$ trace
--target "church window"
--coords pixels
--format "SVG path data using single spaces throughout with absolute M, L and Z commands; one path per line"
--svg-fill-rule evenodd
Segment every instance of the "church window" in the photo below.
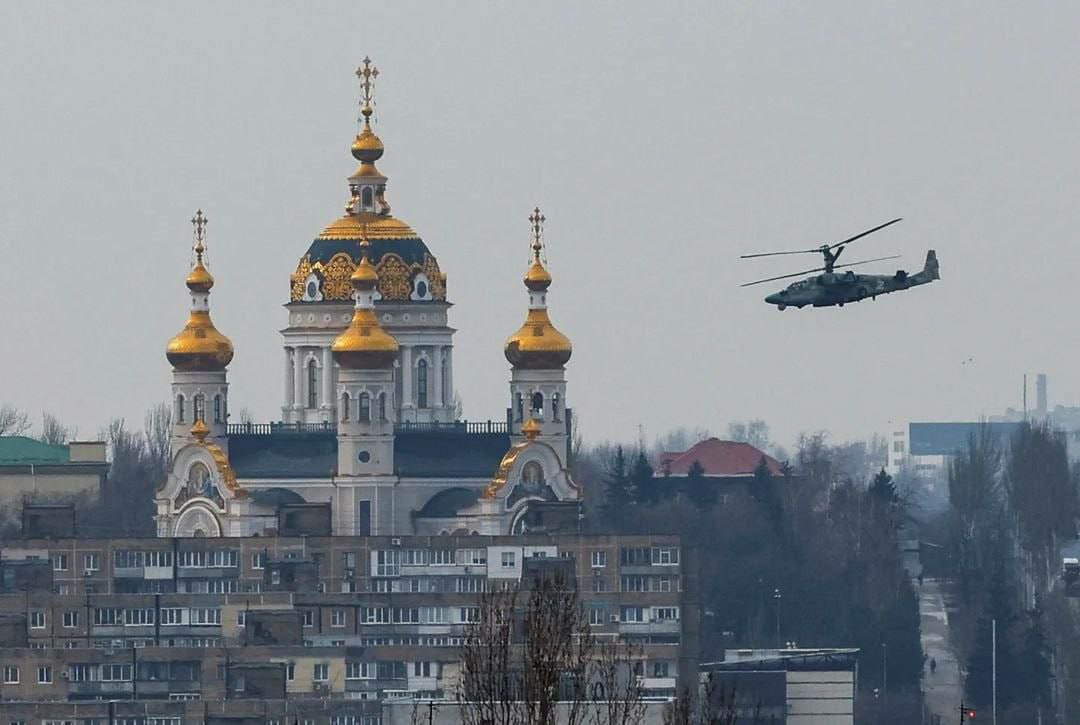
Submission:
M 364 211 L 372 211 L 374 206 L 373 201 L 373 191 L 371 187 L 363 187 L 361 194 L 361 201 Z
M 219 394 L 214 396 L 214 419 L 215 423 L 223 423 L 223 401 L 222 396 Z
M 193 419 L 196 421 L 201 421 L 205 422 L 205 397 L 201 394 L 197 394 L 194 398 L 194 408 Z
M 531 397 L 531 409 L 534 415 L 543 418 L 543 394 L 539 392 L 534 392 Z
M 551 399 L 551 408 L 552 420 L 559 421 L 560 419 L 559 407 L 560 403 L 560 396 L 557 392 L 552 394 Z
M 416 292 L 417 296 L 423 298 L 427 297 L 427 284 L 422 280 L 418 280 L 416 286 Z
M 417 364 L 417 406 L 420 408 L 428 408 L 428 362 L 424 359 L 420 359 Z
M 349 394 L 346 392 L 342 394 L 341 404 L 342 416 L 341 421 L 345 422 L 349 421 L 349 416 L 350 398 Z
M 370 397 L 367 392 L 361 392 L 359 396 L 358 411 L 358 421 L 363 422 L 370 422 L 371 418 Z
M 449 364 L 448 353 L 444 353 L 441 363 L 442 389 L 443 400 L 438 402 L 442 405 L 447 405 L 451 395 L 451 383 L 449 375 Z
M 380 393 L 378 398 L 379 402 L 379 418 L 382 422 L 387 420 L 386 401 L 386 393 Z
M 308 371 L 307 382 L 308 386 L 307 395 L 307 406 L 309 409 L 318 407 L 318 369 L 315 361 L 311 360 L 308 365 Z
M 177 407 L 176 418 L 178 423 L 185 423 L 185 400 L 183 395 L 177 395 Z

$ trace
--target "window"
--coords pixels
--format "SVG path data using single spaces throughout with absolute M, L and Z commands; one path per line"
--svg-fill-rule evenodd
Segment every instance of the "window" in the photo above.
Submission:
M 534 392 L 531 396 L 531 410 L 536 416 L 542 419 L 543 417 L 543 394 L 540 392 Z
M 455 550 L 436 549 L 431 551 L 431 564 L 436 565 L 454 565 L 455 561 Z
M 559 412 L 560 404 L 560 394 L 556 392 L 551 395 L 551 408 L 552 420 L 557 421 L 561 421 Z
M 365 607 L 363 610 L 363 624 L 387 624 L 391 622 L 391 612 L 389 607 Z
M 190 608 L 190 624 L 195 625 L 221 625 L 221 616 L 220 608 Z
M 593 551 L 591 555 L 591 566 L 594 568 L 603 568 L 607 566 L 607 551 Z
M 78 611 L 65 611 L 63 614 L 63 628 L 74 628 L 78 626 L 79 615 Z
M 307 383 L 308 387 L 307 392 L 307 408 L 313 409 L 318 407 L 318 368 L 314 358 L 308 362 L 307 370 L 308 374 L 307 379 Z
M 84 555 L 84 571 L 91 572 L 99 570 L 99 559 L 97 553 L 88 553 Z
M 38 684 L 52 684 L 52 671 L 51 666 L 45 665 L 38 666 L 37 672 L 38 676 L 37 680 Z
M 132 666 L 129 664 L 101 664 L 101 681 L 106 682 L 126 682 L 132 680 Z
M 183 608 L 164 608 L 160 610 L 160 625 L 179 625 L 183 623 Z
M 3 680 L 4 684 L 18 684 L 20 680 L 20 672 L 18 666 L 10 665 L 6 665 L 3 669 Z
M 679 621 L 679 607 L 654 607 L 654 618 L 658 621 Z
M 515 552 L 502 552 L 501 557 L 501 564 L 503 568 L 515 568 Z
M 251 569 L 260 570 L 264 568 L 266 557 L 265 552 L 252 553 L 251 560 Z
M 469 576 L 465 577 L 457 577 L 455 584 L 455 591 L 459 593 L 480 593 L 486 591 L 486 578 L 482 577 L 474 577 Z
M 646 621 L 645 608 L 641 607 L 627 606 L 623 606 L 621 612 L 621 617 L 622 621 L 630 623 L 642 623 Z
M 328 671 L 329 667 L 328 663 L 315 663 L 313 669 L 313 681 L 318 682 L 326 682 L 329 678 Z
M 380 550 L 376 552 L 376 567 L 375 576 L 385 577 L 388 576 L 400 576 L 400 570 L 399 559 L 397 550 Z
M 221 394 L 214 395 L 214 419 L 215 423 L 223 423 L 223 406 L 222 404 L 223 400 Z
M 32 629 L 44 629 L 46 626 L 46 613 L 42 610 L 35 610 L 31 612 L 30 625 Z
M 176 417 L 177 423 L 185 423 L 185 399 L 183 395 L 178 395 L 176 401 Z
M 428 564 L 429 554 L 428 550 L 422 549 L 411 549 L 402 551 L 400 558 L 403 565 L 412 566 L 420 566 Z
M 303 627 L 314 627 L 314 610 L 308 609 L 302 611 L 303 617 Z
M 481 618 L 481 612 L 480 607 L 461 607 L 459 610 L 459 622 L 464 623 L 472 623 L 479 622 Z
M 428 362 L 424 359 L 420 359 L 416 364 L 417 406 L 420 408 L 428 408 Z
M 94 613 L 94 626 L 113 626 L 123 624 L 123 609 L 119 608 L 95 608 Z
M 361 190 L 361 204 L 364 211 L 373 211 L 374 206 L 373 199 L 373 189 L 369 186 L 364 186 Z
M 333 609 L 331 613 L 331 627 L 344 627 L 346 623 L 346 611 L 343 609 Z
M 373 663 L 365 662 L 346 662 L 346 680 L 374 679 L 375 675 L 375 667 Z
M 125 611 L 125 626 L 141 626 L 154 624 L 154 616 L 155 610 L 152 608 L 130 608 Z
M 288 661 L 286 664 L 286 676 L 288 681 L 295 681 L 295 661 Z
M 652 547 L 652 558 L 651 563 L 655 565 L 671 565 L 679 563 L 679 549 L 672 547 Z
M 431 662 L 414 662 L 413 675 L 415 677 L 431 677 Z
M 487 554 L 486 549 L 464 549 L 459 551 L 457 559 L 459 564 L 467 566 L 479 566 L 487 564 Z
M 238 610 L 237 613 L 237 627 L 242 627 L 246 626 L 246 618 L 247 610 Z
M 340 407 L 341 411 L 341 422 L 349 422 L 350 395 L 345 391 L 342 395 Z
M 363 422 L 371 422 L 371 412 L 370 397 L 367 392 L 362 392 L 358 397 L 358 421 Z
M 437 402 L 441 405 L 447 405 L 449 397 L 452 392 L 452 384 L 450 378 L 449 352 L 443 354 L 441 361 L 442 371 L 441 369 L 442 382 L 443 400 Z
M 605 610 L 602 608 L 594 608 L 589 608 L 589 621 L 590 625 L 603 625 L 605 620 Z
M 68 555 L 65 553 L 59 553 L 53 556 L 53 567 L 54 571 L 68 571 Z
M 386 393 L 380 393 L 378 398 L 379 402 L 379 418 L 382 422 L 387 420 L 386 405 Z
M 446 608 L 440 607 L 420 607 L 420 620 L 422 624 L 443 624 L 447 623 L 447 612 Z
M 601 577 L 595 577 L 592 581 L 592 591 L 595 593 L 602 593 L 607 591 L 607 584 L 606 579 Z
M 193 416 L 196 421 L 205 421 L 205 397 L 201 394 L 194 395 L 194 412 Z
M 653 677 L 658 678 L 665 678 L 669 677 L 669 662 L 653 662 Z

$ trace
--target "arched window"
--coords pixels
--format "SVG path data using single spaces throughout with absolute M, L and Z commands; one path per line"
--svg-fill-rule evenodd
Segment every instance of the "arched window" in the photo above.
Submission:
M 543 417 L 543 394 L 540 392 L 534 392 L 531 397 L 531 410 L 534 415 L 541 418 Z
M 515 401 L 515 412 L 516 420 L 520 422 L 523 421 L 524 414 L 524 410 L 523 397 L 521 393 L 517 393 Z
M 185 423 L 185 399 L 183 395 L 178 395 L 176 402 L 177 409 L 176 410 L 176 423 Z
M 312 359 L 308 364 L 308 371 L 307 382 L 308 386 L 307 397 L 307 407 L 311 409 L 318 407 L 318 368 L 316 362 Z
M 194 403 L 193 420 L 196 421 L 201 421 L 205 422 L 205 399 L 202 394 L 198 394 L 193 398 Z
M 361 194 L 361 202 L 362 206 L 365 211 L 373 211 L 373 191 L 371 187 L 363 187 Z
M 358 399 L 359 400 L 358 409 L 358 421 L 363 422 L 370 422 L 371 418 L 370 397 L 367 392 L 361 392 Z
M 424 359 L 420 359 L 417 363 L 417 406 L 420 408 L 428 408 L 428 362 Z
M 559 407 L 561 402 L 559 393 L 552 393 L 551 400 L 551 406 L 552 420 L 559 421 L 560 417 Z
M 386 393 L 384 392 L 379 394 L 379 417 L 380 421 L 387 421 L 386 398 Z
M 350 398 L 349 393 L 345 392 L 342 394 L 341 405 L 341 418 L 342 422 L 347 422 L 349 418 Z
M 223 400 L 221 394 L 214 395 L 214 419 L 215 423 L 222 423 L 224 415 L 223 406 Z
M 451 383 L 449 376 L 449 362 L 448 353 L 444 353 L 442 358 L 441 365 L 442 394 L 443 399 L 437 402 L 441 405 L 446 406 L 452 398 Z

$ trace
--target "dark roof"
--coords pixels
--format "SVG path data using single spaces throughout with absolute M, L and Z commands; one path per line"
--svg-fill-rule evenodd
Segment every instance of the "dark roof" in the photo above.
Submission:
M 278 435 L 229 435 L 229 460 L 238 477 L 245 478 L 327 478 L 337 473 L 337 441 L 334 433 L 291 433 Z
M 257 489 L 250 492 L 252 500 L 256 503 L 264 506 L 278 508 L 286 504 L 299 504 L 306 503 L 306 500 L 299 494 L 292 490 L 278 487 L 267 489 Z
M 911 455 L 954 455 L 966 446 L 971 436 L 978 436 L 981 425 L 986 425 L 991 435 L 1000 444 L 1005 444 L 1023 423 L 1017 422 L 991 422 L 987 423 L 971 422 L 914 422 L 909 424 L 909 451 Z
M 415 514 L 420 518 L 452 518 L 461 510 L 475 504 L 481 492 L 476 489 L 468 489 L 461 487 L 455 487 L 440 491 L 427 501 L 421 509 Z
M 715 438 L 709 438 L 696 444 L 685 452 L 666 452 L 661 455 L 661 472 L 672 475 L 686 475 L 695 461 L 701 464 L 706 476 L 747 476 L 753 474 L 763 457 L 772 475 L 782 475 L 783 469 L 780 463 L 757 448 L 745 442 L 726 441 Z
M 370 239 L 369 257 L 375 265 L 387 254 L 397 254 L 407 264 L 423 264 L 425 255 L 430 253 L 424 242 L 418 238 L 409 238 L 405 239 Z M 338 253 L 345 252 L 356 262 L 361 256 L 359 239 L 316 239 L 307 250 L 311 263 L 320 262 L 327 263 Z
M 423 431 L 419 432 L 399 432 L 395 437 L 395 465 L 397 474 L 403 477 L 489 478 L 494 475 L 503 457 L 512 444 L 507 433 L 466 433 L 454 431 Z M 326 478 L 337 474 L 337 438 L 334 432 L 284 432 L 273 434 L 233 434 L 229 436 L 229 460 L 239 478 Z

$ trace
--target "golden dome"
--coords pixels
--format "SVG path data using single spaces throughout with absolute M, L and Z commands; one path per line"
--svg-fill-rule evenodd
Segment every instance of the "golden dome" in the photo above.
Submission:
M 537 258 L 530 267 L 524 279 L 526 287 L 534 291 L 542 291 L 547 289 L 550 285 L 552 281 L 552 277 L 540 261 Z
M 392 216 L 376 214 L 371 212 L 362 212 L 354 215 L 348 214 L 328 225 L 318 237 L 320 239 L 360 239 L 365 228 L 369 239 L 406 239 L 419 238 L 415 231 L 406 223 Z
M 200 443 L 203 443 L 209 432 L 209 428 L 201 418 L 196 420 L 191 429 L 192 436 Z
M 350 278 L 357 295 L 357 303 L 351 325 L 334 339 L 331 349 L 334 360 L 344 368 L 368 370 L 390 368 L 397 358 L 399 347 L 397 340 L 382 328 L 374 312 L 372 295 L 378 284 L 378 274 L 368 258 L 369 242 L 364 228 L 361 232 L 361 259 Z
M 224 370 L 234 357 L 234 349 L 231 341 L 214 327 L 208 311 L 193 310 L 186 325 L 167 345 L 166 357 L 176 371 L 217 371 Z
M 569 339 L 555 328 L 550 320 L 546 309 L 530 309 L 525 324 L 507 340 L 504 350 L 506 359 L 515 367 L 522 369 L 550 369 L 563 367 L 571 357 L 572 345 Z
M 186 279 L 186 285 L 191 291 L 205 293 L 210 291 L 214 283 L 214 278 L 205 267 L 200 259 L 193 268 Z
M 528 421 L 522 426 L 521 431 L 525 438 L 531 441 L 536 439 L 542 431 L 541 425 L 539 423 L 535 418 L 530 417 Z
M 363 164 L 372 164 L 382 156 L 385 149 L 381 140 L 371 129 L 369 124 L 365 122 L 364 128 L 356 137 L 351 147 L 352 155 Z

